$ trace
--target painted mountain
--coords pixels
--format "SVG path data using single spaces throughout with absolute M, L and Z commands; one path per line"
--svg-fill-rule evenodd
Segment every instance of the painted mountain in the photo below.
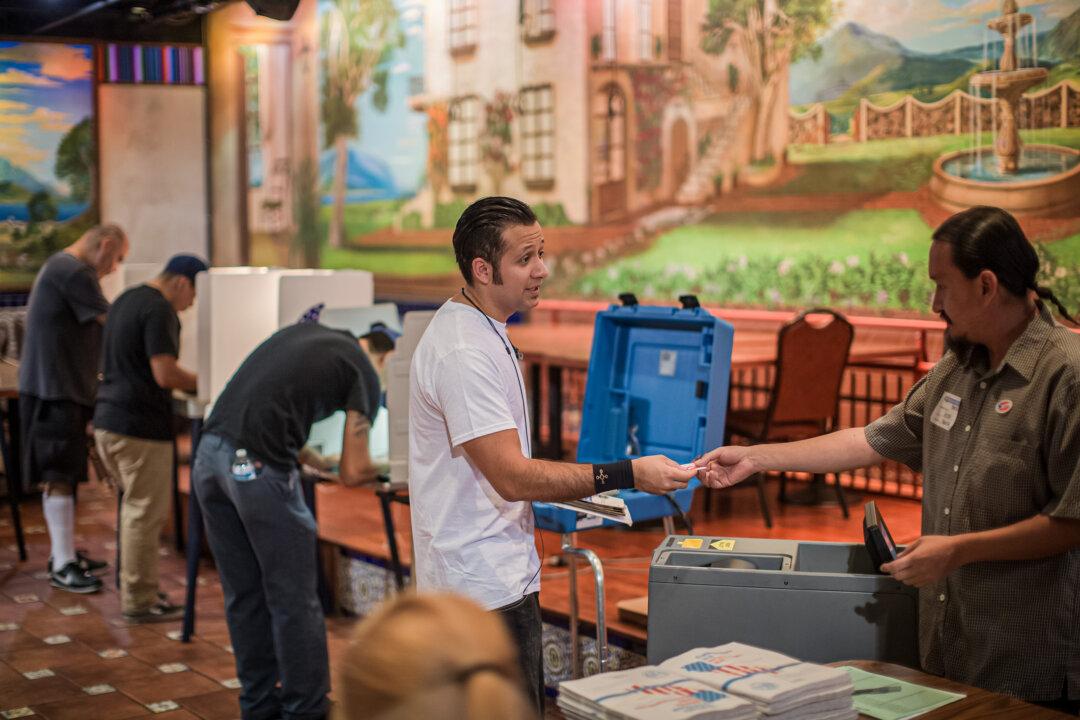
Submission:
M 380 158 L 351 147 L 348 149 L 346 181 L 349 202 L 360 202 L 370 200 L 393 199 L 400 197 L 402 193 L 398 189 L 389 166 Z M 336 155 L 336 151 L 332 148 L 323 152 L 320 158 L 320 179 L 323 189 L 328 192 L 332 188 Z
M 1040 38 L 1041 46 L 1055 55 L 1061 60 L 1074 63 L 1080 63 L 1080 7 L 1068 16 L 1063 19 L 1051 30 Z
M 910 50 L 891 37 L 874 32 L 856 23 L 846 23 L 820 41 L 822 52 L 817 60 L 803 59 L 791 67 L 790 100 L 793 105 L 839 100 L 846 97 L 855 99 L 876 94 L 955 83 L 962 78 L 965 87 L 967 75 L 978 69 L 975 60 L 946 54 L 932 55 Z
M 55 195 L 56 191 L 34 177 L 30 172 L 14 164 L 5 158 L 0 157 L 0 200 L 13 201 L 23 201 L 34 193 L 44 189 Z

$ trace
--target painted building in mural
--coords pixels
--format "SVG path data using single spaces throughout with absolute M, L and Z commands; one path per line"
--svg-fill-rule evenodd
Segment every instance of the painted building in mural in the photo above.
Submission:
M 888 0 L 511 0 L 304 0 L 290 23 L 267 22 L 238 2 L 212 14 L 208 25 L 214 254 L 222 261 L 369 268 L 386 297 L 431 299 L 444 296 L 457 277 L 448 232 L 468 202 L 495 192 L 520 197 L 535 207 L 546 232 L 554 272 L 546 287 L 552 296 L 610 298 L 631 287 L 644 299 L 664 301 L 690 291 L 708 302 L 747 306 L 794 307 L 816 304 L 892 312 L 925 313 L 930 290 L 924 263 L 931 230 L 972 193 L 938 173 L 982 155 L 974 149 L 990 144 L 1002 107 L 981 80 L 1001 61 L 1001 39 L 989 26 L 1002 11 L 997 0 L 929 0 L 921 5 Z M 1022 6 L 1034 18 L 1018 42 L 1020 64 L 1045 70 L 1045 79 L 1017 99 L 1018 138 L 1029 147 L 1054 146 L 1052 156 L 1069 162 L 1080 146 L 1080 11 L 1073 0 L 1039 0 Z M 1080 213 L 1048 190 L 1033 189 L 1024 201 L 1022 223 L 1044 253 L 1060 294 L 1080 297 L 1075 258 L 1080 256 Z
M 417 209 L 430 226 L 436 205 L 454 197 L 504 193 L 529 198 L 532 203 L 552 209 L 547 215 L 575 224 L 616 221 L 666 203 L 695 203 L 710 197 L 714 178 L 746 161 L 751 150 L 742 143 L 751 100 L 746 79 L 752 76 L 736 47 L 717 55 L 704 51 L 701 35 L 707 0 L 527 0 L 520 5 L 493 0 L 456 0 L 426 5 L 423 89 L 410 98 L 410 106 L 428 115 L 430 143 L 427 184 L 407 209 Z M 780 153 L 786 140 L 786 95 L 771 108 L 776 120 L 769 150 Z

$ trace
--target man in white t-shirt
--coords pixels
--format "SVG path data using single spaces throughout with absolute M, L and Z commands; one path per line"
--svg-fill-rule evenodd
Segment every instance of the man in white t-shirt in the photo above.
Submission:
M 518 360 L 506 333 L 506 320 L 514 313 L 535 307 L 548 271 L 544 263 L 544 238 L 534 213 L 525 203 L 505 196 L 480 199 L 464 211 L 453 233 L 453 247 L 466 286 L 438 310 L 415 350 L 410 373 L 410 492 L 417 586 L 422 590 L 453 590 L 504 616 L 521 649 L 526 688 L 542 711 L 543 685 L 539 591 L 540 560 L 535 548 L 532 501 L 560 501 L 582 498 L 604 490 L 633 487 L 657 494 L 683 488 L 696 471 L 659 455 L 601 465 L 576 464 L 532 459 L 524 387 Z

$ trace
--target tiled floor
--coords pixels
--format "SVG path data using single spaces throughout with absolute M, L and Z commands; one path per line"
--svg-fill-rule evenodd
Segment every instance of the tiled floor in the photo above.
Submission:
M 211 563 L 204 561 L 198 591 L 197 635 L 189 645 L 178 642 L 179 622 L 128 627 L 121 619 L 113 569 L 105 570 L 106 589 L 96 595 L 75 595 L 51 588 L 44 572 L 49 546 L 38 502 L 27 502 L 22 509 L 30 559 L 19 564 L 6 502 L 0 509 L 0 718 L 27 717 L 57 719 L 102 720 L 150 717 L 172 719 L 228 720 L 239 716 L 234 663 L 225 622 L 221 587 Z M 836 508 L 777 507 L 771 485 L 770 498 L 777 520 L 771 531 L 763 529 L 753 489 L 723 494 L 716 510 L 705 512 L 699 497 L 691 514 L 697 533 L 740 537 L 788 537 L 848 541 L 861 535 L 861 512 L 856 504 L 848 521 L 841 518 Z M 618 629 L 614 601 L 647 593 L 647 556 L 663 537 L 661 528 L 636 532 L 596 530 L 583 539 L 609 563 L 641 561 L 632 567 L 621 565 L 609 577 L 609 625 Z M 321 535 L 327 539 L 376 556 L 385 553 L 385 536 L 371 489 L 319 489 L 338 492 L 333 503 L 320 502 Z M 94 557 L 112 560 L 115 552 L 115 499 L 93 484 L 80 493 L 76 543 Z M 918 536 L 919 504 L 908 500 L 878 498 L 899 543 Z M 183 600 L 184 559 L 165 541 L 161 551 L 162 588 L 177 604 Z M 542 601 L 548 611 L 565 612 L 568 575 L 565 568 L 544 568 Z M 357 619 L 336 616 L 327 620 L 330 657 L 332 671 Z M 594 616 L 591 582 L 581 582 L 581 615 L 586 620 Z M 400 508 L 399 529 L 407 528 L 408 508 Z M 548 555 L 558 546 L 558 537 L 547 534 Z M 546 718 L 562 717 L 550 701 Z M 627 626 L 628 633 L 645 634 Z
M 234 661 L 225 624 L 221 586 L 212 567 L 207 564 L 200 575 L 197 634 L 189 645 L 178 641 L 180 622 L 128 626 L 121 618 L 113 568 L 104 571 L 105 590 L 95 595 L 75 595 L 51 587 L 43 572 L 49 548 L 38 504 L 30 501 L 22 508 L 30 559 L 19 564 L 6 503 L 0 510 L 0 710 L 0 718 L 30 717 L 51 720 L 114 720 L 149 717 L 165 720 L 228 720 L 239 717 Z M 76 543 L 96 558 L 114 559 L 115 501 L 93 486 L 80 495 Z M 162 587 L 177 604 L 183 600 L 184 560 L 172 548 L 163 548 L 161 560 Z M 328 621 L 331 656 L 335 658 L 356 619 L 332 618 Z

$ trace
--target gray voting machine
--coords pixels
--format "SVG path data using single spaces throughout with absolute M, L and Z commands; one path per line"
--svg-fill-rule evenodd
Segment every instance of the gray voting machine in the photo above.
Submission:
M 736 641 L 782 652 L 802 660 L 822 663 L 854 659 L 879 660 L 917 667 L 917 591 L 886 575 L 876 574 L 864 545 L 790 540 L 681 536 L 671 535 L 654 551 L 649 574 L 647 661 L 653 665 L 690 649 Z

